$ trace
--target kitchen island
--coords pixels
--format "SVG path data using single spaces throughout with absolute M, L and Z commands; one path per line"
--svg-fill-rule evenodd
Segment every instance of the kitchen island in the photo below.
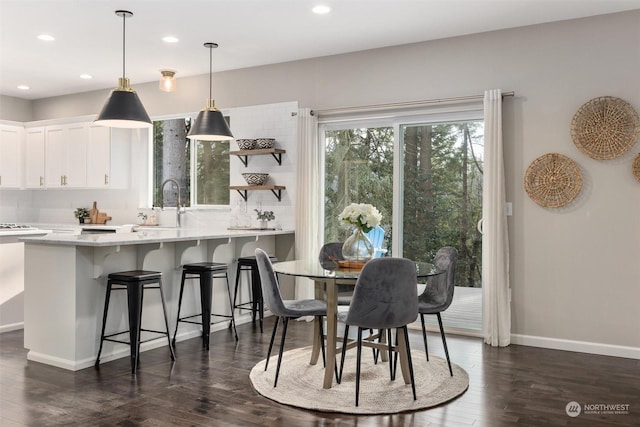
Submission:
M 294 230 L 232 230 L 209 228 L 156 229 L 149 227 L 126 233 L 88 234 L 51 234 L 20 239 L 25 243 L 25 302 L 24 341 L 28 359 L 73 371 L 93 366 L 97 354 L 108 273 L 140 269 L 162 271 L 170 330 L 175 327 L 181 268 L 186 263 L 208 261 L 223 262 L 229 265 L 229 280 L 235 282 L 236 261 L 238 257 L 252 255 L 258 246 L 282 260 L 294 258 Z M 122 331 L 128 329 L 127 320 L 126 295 L 111 296 L 107 331 Z M 143 326 L 148 329 L 163 329 L 163 319 L 160 299 L 151 293 L 144 303 Z M 227 290 L 220 280 L 215 282 L 213 292 L 213 313 L 229 312 Z M 102 363 L 129 355 L 129 346 L 106 341 L 101 358 Z M 182 313 L 199 313 L 197 289 L 195 284 L 186 288 L 183 300 Z M 201 334 L 199 325 L 189 325 L 180 328 L 176 341 L 197 337 Z M 142 344 L 141 351 L 167 345 L 166 339 L 158 338 Z M 249 300 L 249 292 L 245 279 L 238 295 L 238 302 Z M 239 324 L 250 320 L 250 314 L 235 317 Z M 212 326 L 212 332 L 227 327 L 228 321 Z

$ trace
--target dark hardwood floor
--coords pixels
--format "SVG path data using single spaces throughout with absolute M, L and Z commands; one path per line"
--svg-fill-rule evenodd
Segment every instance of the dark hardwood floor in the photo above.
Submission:
M 512 345 L 501 349 L 488 347 L 479 339 L 449 335 L 448 340 L 451 359 L 469 373 L 470 383 L 468 391 L 452 402 L 425 411 L 384 416 L 355 416 L 307 411 L 281 405 L 264 398 L 253 390 L 248 378 L 249 370 L 266 355 L 273 319 L 266 319 L 265 333 L 260 334 L 252 324 L 238 327 L 240 340 L 237 344 L 226 330 L 212 334 L 211 351 L 203 352 L 199 338 L 177 343 L 177 361 L 172 364 L 166 347 L 142 353 L 138 375 L 130 376 L 128 358 L 105 363 L 98 369 L 90 368 L 74 372 L 26 361 L 22 330 L 0 334 L 0 423 L 3 427 L 20 426 L 307 426 L 496 426 L 516 425 L 640 426 L 640 361 Z M 628 404 L 628 414 L 583 414 L 571 419 L 565 412 L 566 404 L 573 401 L 584 404 Z M 308 346 L 311 340 L 312 323 L 290 322 L 286 348 Z M 443 355 L 439 336 L 433 333 L 430 337 L 430 352 Z M 411 331 L 412 347 L 422 348 L 420 332 Z

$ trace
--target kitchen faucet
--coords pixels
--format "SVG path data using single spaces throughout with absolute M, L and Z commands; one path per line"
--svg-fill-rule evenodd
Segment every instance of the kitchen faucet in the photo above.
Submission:
M 163 211 L 164 207 L 164 188 L 166 184 L 170 182 L 176 185 L 177 191 L 177 196 L 176 217 L 176 227 L 181 227 L 181 220 L 180 215 L 185 212 L 181 202 L 181 189 L 179 183 L 174 179 L 166 179 L 161 186 L 161 191 L 160 206 Z

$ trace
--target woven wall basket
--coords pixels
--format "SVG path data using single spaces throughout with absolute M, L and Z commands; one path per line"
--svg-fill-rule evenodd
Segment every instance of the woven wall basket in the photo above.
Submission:
M 556 153 L 550 153 L 542 156 L 533 161 L 526 170 L 524 181 L 525 190 L 528 195 L 534 202 L 543 207 L 552 208 L 556 208 L 564 206 L 568 204 L 576 198 L 582 189 L 582 175 L 578 166 L 573 160 L 566 156 Z
M 640 181 L 640 154 L 638 154 L 635 158 L 632 165 L 632 172 L 635 178 L 639 181 Z
M 609 160 L 620 156 L 627 152 L 636 142 L 640 133 L 640 117 L 630 104 L 619 98 L 606 96 L 592 99 L 580 107 L 574 116 L 571 125 L 571 135 L 574 143 L 582 153 L 594 159 L 601 160 Z

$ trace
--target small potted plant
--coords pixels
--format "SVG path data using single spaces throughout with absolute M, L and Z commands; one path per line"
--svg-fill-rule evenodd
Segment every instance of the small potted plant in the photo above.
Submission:
M 77 208 L 74 213 L 74 217 L 78 218 L 80 224 L 81 224 L 85 223 L 85 219 L 90 217 L 89 210 L 86 208 Z
M 254 210 L 257 214 L 257 218 L 260 222 L 260 228 L 262 229 L 266 229 L 268 224 L 268 221 L 274 220 L 275 216 L 273 211 L 265 211 L 258 209 L 254 209 Z

